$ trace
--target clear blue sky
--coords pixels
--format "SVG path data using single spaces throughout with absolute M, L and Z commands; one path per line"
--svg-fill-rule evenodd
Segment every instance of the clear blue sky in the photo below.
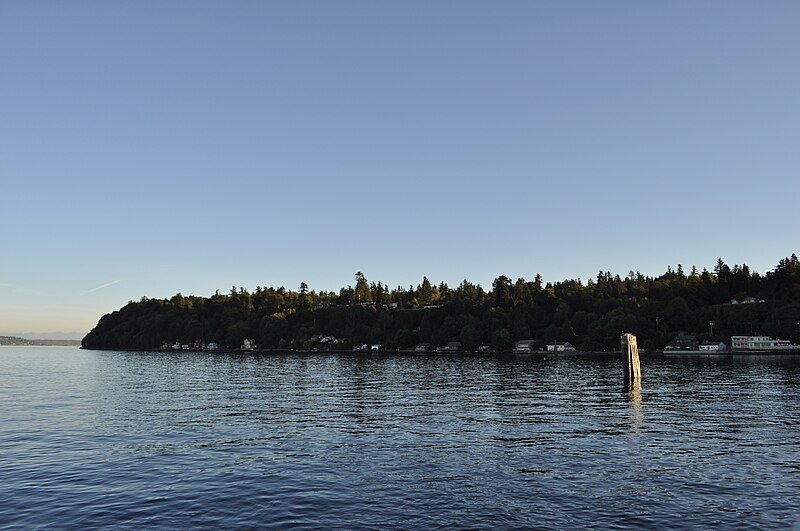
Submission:
M 30 2 L 0 2 L 0 231 L 0 332 L 88 331 L 100 316 L 142 296 L 204 295 L 238 286 L 268 285 L 333 290 L 352 283 L 356 270 L 392 286 L 418 284 L 424 276 L 455 285 L 465 278 L 488 287 L 497 275 L 531 278 L 538 272 L 548 281 L 594 277 L 600 269 L 624 274 L 633 269 L 654 276 L 677 264 L 712 268 L 718 257 L 766 272 L 782 257 L 800 251 L 800 2 L 623 2 L 307 1 L 265 2 Z

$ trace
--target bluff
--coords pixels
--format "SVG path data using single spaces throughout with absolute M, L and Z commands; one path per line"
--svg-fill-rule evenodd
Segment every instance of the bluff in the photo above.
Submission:
M 720 259 L 713 270 L 698 272 L 694 266 L 687 275 L 680 264 L 655 278 L 632 272 L 624 277 L 603 271 L 585 283 L 578 279 L 544 284 L 538 274 L 533 281 L 497 276 L 489 291 L 465 280 L 456 287 L 433 284 L 426 278 L 416 287 L 390 289 L 382 283 L 368 282 L 363 273 L 356 273 L 355 284 L 334 292 L 314 292 L 304 283 L 296 290 L 257 287 L 254 292 L 234 287 L 227 293 L 203 297 L 178 294 L 168 299 L 143 298 L 102 317 L 95 328 L 81 341 L 84 349 L 156 349 L 165 344 L 217 343 L 224 348 L 237 348 L 248 338 L 264 349 L 350 348 L 362 344 L 380 344 L 386 348 L 408 349 L 422 342 L 434 347 L 458 340 L 467 351 L 486 345 L 498 350 L 510 349 L 517 340 L 531 339 L 540 346 L 556 341 L 568 341 L 580 350 L 618 350 L 621 331 L 634 333 L 644 349 L 661 348 L 679 332 L 690 332 L 700 339 L 729 342 L 731 335 L 761 333 L 800 342 L 800 262 L 794 253 L 763 276 L 744 265 L 730 267 Z

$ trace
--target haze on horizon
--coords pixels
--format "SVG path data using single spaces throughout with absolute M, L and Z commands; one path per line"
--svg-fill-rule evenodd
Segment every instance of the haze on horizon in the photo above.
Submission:
M 455 285 L 465 278 L 488 288 L 499 274 L 530 279 L 540 272 L 546 281 L 595 277 L 599 270 L 660 275 L 669 265 L 712 269 L 718 258 L 764 273 L 799 248 L 800 70 L 800 4 L 788 1 L 683 3 L 595 2 L 263 2 L 77 3 L 9 1 L 0 4 L 0 174 L 5 201 L 0 213 L 3 241 L 0 265 L 0 333 L 88 332 L 99 317 L 143 296 L 208 295 L 239 285 L 335 290 L 352 283 L 355 271 L 392 286 L 417 285 L 423 277 Z

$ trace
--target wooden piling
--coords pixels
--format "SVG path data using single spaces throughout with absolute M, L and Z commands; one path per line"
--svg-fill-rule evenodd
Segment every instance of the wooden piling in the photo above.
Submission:
M 641 370 L 636 337 L 633 334 L 627 333 L 621 336 L 622 353 L 625 360 L 625 386 L 629 388 L 641 386 Z

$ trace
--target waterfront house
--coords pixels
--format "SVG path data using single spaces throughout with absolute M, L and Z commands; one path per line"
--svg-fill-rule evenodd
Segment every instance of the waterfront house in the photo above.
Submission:
M 437 348 L 437 351 L 446 351 L 444 352 L 458 351 L 462 350 L 462 344 L 457 341 L 451 341 L 445 346 L 441 346 Z
M 256 347 L 256 343 L 254 340 L 250 339 L 245 339 L 241 347 L 242 350 L 253 350 L 258 347 Z
M 573 352 L 577 350 L 568 342 L 554 342 L 547 345 L 547 351 L 554 352 Z
M 417 352 L 426 352 L 430 350 L 429 344 L 425 343 L 420 343 L 415 346 L 414 351 Z
M 665 347 L 664 351 L 694 351 L 698 350 L 699 342 L 694 335 L 689 335 L 684 333 L 680 333 Z
M 757 299 L 754 297 L 745 297 L 740 303 L 737 299 L 733 299 L 731 300 L 731 304 L 754 304 L 767 302 L 763 299 Z
M 513 350 L 515 352 L 521 353 L 532 352 L 534 349 L 535 344 L 534 340 L 519 340 L 516 344 Z
M 796 350 L 800 349 L 800 345 L 793 344 L 788 340 L 774 339 L 768 336 L 732 336 L 732 349 L 743 351 L 777 351 Z
M 206 349 L 212 351 L 218 350 L 220 347 L 218 343 L 217 343 L 212 342 L 207 344 Z
M 718 352 L 725 351 L 727 348 L 725 343 L 721 342 L 704 342 L 699 345 L 699 350 L 703 352 Z

